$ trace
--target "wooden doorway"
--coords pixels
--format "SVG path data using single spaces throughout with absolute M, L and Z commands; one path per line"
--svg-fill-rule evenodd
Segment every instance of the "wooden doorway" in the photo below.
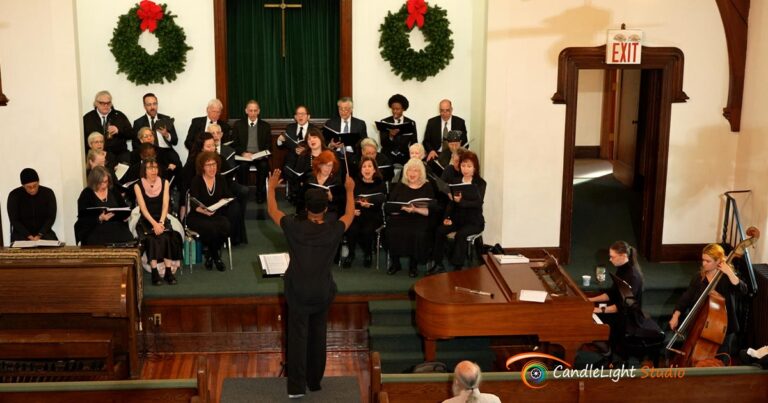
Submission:
M 662 238 L 671 115 L 671 103 L 676 102 L 685 102 L 688 98 L 682 89 L 684 56 L 680 49 L 668 47 L 643 47 L 642 65 L 609 65 L 605 64 L 605 47 L 566 48 L 559 55 L 557 90 L 552 99 L 555 104 L 566 104 L 565 135 L 561 213 L 560 243 L 559 248 L 561 261 L 569 262 L 571 249 L 573 208 L 573 189 L 578 81 L 579 70 L 586 69 L 641 69 L 646 83 L 640 91 L 639 103 L 641 107 L 639 113 L 644 118 L 638 118 L 638 138 L 643 135 L 643 147 L 638 147 L 638 152 L 643 152 L 642 158 L 646 164 L 642 182 L 643 192 L 640 243 L 641 252 L 650 260 L 659 261 L 662 255 Z

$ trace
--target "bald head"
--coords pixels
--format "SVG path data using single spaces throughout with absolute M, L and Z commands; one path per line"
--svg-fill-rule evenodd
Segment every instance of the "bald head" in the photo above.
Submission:
M 477 389 L 479 386 L 481 378 L 481 372 L 478 365 L 470 361 L 462 361 L 455 367 L 454 374 L 454 394 L 456 395 L 465 390 Z

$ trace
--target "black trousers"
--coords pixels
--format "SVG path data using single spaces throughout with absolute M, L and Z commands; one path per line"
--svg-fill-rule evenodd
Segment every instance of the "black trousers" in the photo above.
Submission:
M 320 389 L 320 383 L 324 374 L 326 363 L 326 349 L 328 305 L 315 313 L 307 313 L 302 310 L 294 309 L 289 305 L 288 310 L 286 357 L 287 394 L 305 394 L 307 386 L 312 391 Z
M 266 180 L 269 170 L 269 162 L 268 158 L 264 158 L 249 162 L 239 162 L 240 165 L 238 171 L 238 182 L 242 185 L 248 186 L 249 182 L 250 166 L 256 166 L 256 180 L 255 187 L 257 199 L 262 199 L 266 197 Z
M 456 266 L 463 266 L 467 252 L 467 236 L 479 233 L 483 231 L 485 225 L 469 223 L 459 226 L 455 224 L 449 226 L 445 225 L 439 225 L 435 231 L 435 240 L 433 246 L 433 259 L 436 265 L 442 263 L 446 241 L 446 236 L 451 232 L 456 231 L 453 248 L 449 257 L 450 263 Z

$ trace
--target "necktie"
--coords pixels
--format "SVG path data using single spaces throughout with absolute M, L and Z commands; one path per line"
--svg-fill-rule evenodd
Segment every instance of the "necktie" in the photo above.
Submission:
M 300 127 L 299 130 L 297 137 L 298 141 L 302 141 L 303 139 L 303 127 Z
M 151 119 L 150 126 L 151 129 L 154 129 L 155 121 L 156 123 L 156 117 L 152 117 Z
M 344 133 L 349 133 L 349 122 L 348 120 L 344 122 L 343 134 Z
M 253 123 L 252 121 L 250 124 L 250 127 L 254 127 L 255 125 L 254 121 Z
M 444 127 L 442 133 L 443 137 L 445 138 L 448 132 L 448 127 L 447 129 L 448 122 L 446 121 L 444 125 Z
M 107 132 L 107 121 L 106 116 L 102 116 L 102 124 L 103 130 L 106 135 Z

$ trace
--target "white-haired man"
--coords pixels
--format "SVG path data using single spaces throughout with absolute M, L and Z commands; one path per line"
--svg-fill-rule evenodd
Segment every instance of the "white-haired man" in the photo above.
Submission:
M 205 130 L 210 124 L 216 123 L 221 127 L 223 134 L 222 142 L 227 143 L 232 140 L 230 134 L 230 125 L 224 120 L 220 119 L 223 109 L 223 105 L 221 101 L 217 99 L 213 99 L 208 102 L 206 110 L 206 116 L 197 117 L 192 119 L 188 131 L 184 144 L 187 149 L 191 150 L 196 140 Z
M 454 379 L 452 389 L 454 397 L 446 400 L 442 403 L 501 403 L 501 400 L 496 396 L 492 394 L 480 392 L 479 387 L 481 380 L 481 371 L 478 365 L 469 361 L 462 361 L 455 367 L 454 374 Z

